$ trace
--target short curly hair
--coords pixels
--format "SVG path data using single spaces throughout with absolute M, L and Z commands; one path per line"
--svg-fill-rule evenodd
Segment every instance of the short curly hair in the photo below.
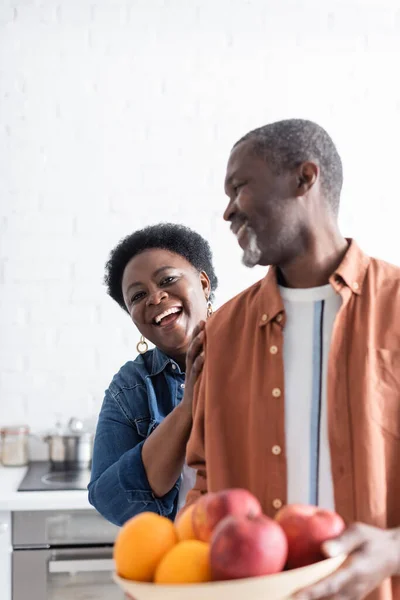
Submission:
M 272 123 L 250 131 L 237 142 L 234 147 L 245 141 L 251 141 L 254 145 L 254 150 L 256 154 L 265 158 L 275 173 L 280 174 L 285 171 L 293 169 L 307 161 L 316 161 L 320 168 L 321 186 L 325 194 L 326 199 L 335 213 L 339 211 L 340 195 L 343 182 L 343 172 L 341 159 L 331 138 L 323 128 L 312 121 L 301 119 L 289 119 Z
M 123 238 L 111 252 L 105 267 L 104 281 L 109 295 L 127 312 L 122 291 L 122 280 L 124 271 L 128 263 L 132 258 L 149 249 L 164 249 L 179 255 L 186 259 L 199 273 L 205 271 L 210 280 L 211 292 L 211 301 L 218 284 L 218 280 L 213 267 L 211 249 L 208 242 L 198 233 L 183 225 L 168 223 L 160 223 L 139 230 Z

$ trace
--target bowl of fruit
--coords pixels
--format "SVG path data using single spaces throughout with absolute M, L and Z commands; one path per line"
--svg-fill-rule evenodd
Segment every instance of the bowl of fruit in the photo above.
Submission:
M 127 596 L 136 600 L 202 600 L 220 600 L 225 597 L 231 600 L 242 600 L 247 597 L 251 600 L 283 600 L 289 598 L 293 593 L 322 579 L 337 570 L 345 560 L 345 556 L 325 559 L 321 551 L 321 544 L 341 534 L 345 525 L 340 516 L 333 512 L 306 505 L 288 505 L 281 509 L 273 519 L 263 515 L 259 501 L 245 489 L 230 489 L 219 492 L 205 494 L 195 503 L 179 514 L 175 523 L 154 513 L 145 512 L 131 519 L 121 528 L 114 547 L 116 571 L 114 579 Z

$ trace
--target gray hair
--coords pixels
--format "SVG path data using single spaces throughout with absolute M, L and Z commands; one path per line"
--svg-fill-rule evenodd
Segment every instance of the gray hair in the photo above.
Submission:
M 258 128 L 249 132 L 236 143 L 234 147 L 245 141 L 252 141 L 254 145 L 254 150 L 256 154 L 266 159 L 273 171 L 277 174 L 294 169 L 307 161 L 314 161 L 320 168 L 320 176 L 321 186 L 326 198 L 336 215 L 338 212 L 343 179 L 342 162 L 333 141 L 325 130 L 314 122 L 300 119 L 291 119 L 275 122 Z

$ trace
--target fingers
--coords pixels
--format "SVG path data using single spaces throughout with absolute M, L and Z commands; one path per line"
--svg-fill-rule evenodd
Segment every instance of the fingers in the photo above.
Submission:
M 348 558 L 338 570 L 333 574 L 308 588 L 303 589 L 292 597 L 295 600 L 317 600 L 339 598 L 339 597 L 348 600 L 358 600 L 365 597 L 375 586 L 375 582 L 370 583 L 365 575 L 361 558 L 353 556 Z
M 194 382 L 196 381 L 203 368 L 204 362 L 204 352 L 202 351 L 196 358 L 193 363 L 191 371 Z
M 199 322 L 194 329 L 192 334 L 191 338 L 192 342 L 200 332 L 204 330 L 205 326 L 205 320 L 204 322 L 203 320 Z
M 334 539 L 326 542 L 322 545 L 322 550 L 327 557 L 335 557 L 342 553 L 349 554 L 364 544 L 368 537 L 369 527 L 360 523 L 355 523 L 347 528 L 341 535 Z
M 192 338 L 186 357 L 186 368 L 185 397 L 190 399 L 190 403 L 193 399 L 193 394 L 194 386 L 203 368 L 204 362 L 204 354 L 203 347 L 205 334 L 204 330 L 205 326 L 205 321 L 200 321 L 193 331 Z
M 203 368 L 204 362 L 204 353 L 202 350 L 194 359 L 190 366 L 188 362 L 187 363 L 186 377 L 185 386 L 184 400 L 191 408 L 193 400 L 194 387 L 199 376 Z
M 187 352 L 186 359 L 186 374 L 190 371 L 196 358 L 201 352 L 203 348 L 204 340 L 204 326 L 202 327 L 200 323 L 195 329 Z
M 204 332 L 201 331 L 193 341 L 187 356 L 186 365 L 186 380 L 185 397 L 192 397 L 195 384 L 203 368 L 204 362 L 204 353 L 203 348 Z
M 324 544 L 324 550 L 326 554 L 334 554 L 338 551 L 348 556 L 342 565 L 336 572 L 325 579 L 305 589 L 301 590 L 293 596 L 297 600 L 322 600 L 334 598 L 340 598 L 344 600 L 360 600 L 366 596 L 386 579 L 395 573 L 396 564 L 393 558 L 398 548 L 398 540 L 394 538 L 391 530 L 385 530 L 357 523 L 348 528 L 342 535 Z M 329 550 L 334 543 L 334 551 Z
M 186 376 L 187 378 L 196 372 L 198 372 L 199 367 L 203 365 L 204 359 L 203 344 L 204 338 L 204 334 L 201 332 L 193 342 L 192 342 L 186 358 Z

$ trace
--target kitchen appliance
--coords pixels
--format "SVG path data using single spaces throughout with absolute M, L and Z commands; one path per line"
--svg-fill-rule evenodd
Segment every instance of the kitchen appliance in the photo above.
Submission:
M 13 549 L 12 556 L 12 600 L 123 600 L 124 594 L 112 580 L 114 565 L 112 558 L 113 544 L 118 531 L 117 527 L 109 523 L 93 510 L 58 511 L 23 511 L 13 513 L 12 540 Z
M 90 470 L 81 468 L 74 470 L 70 468 L 63 470 L 61 468 L 55 469 L 52 463 L 44 461 L 38 461 L 36 462 L 31 462 L 28 468 L 27 472 L 18 489 L 19 492 L 42 491 L 73 490 L 86 490 L 90 479 Z

